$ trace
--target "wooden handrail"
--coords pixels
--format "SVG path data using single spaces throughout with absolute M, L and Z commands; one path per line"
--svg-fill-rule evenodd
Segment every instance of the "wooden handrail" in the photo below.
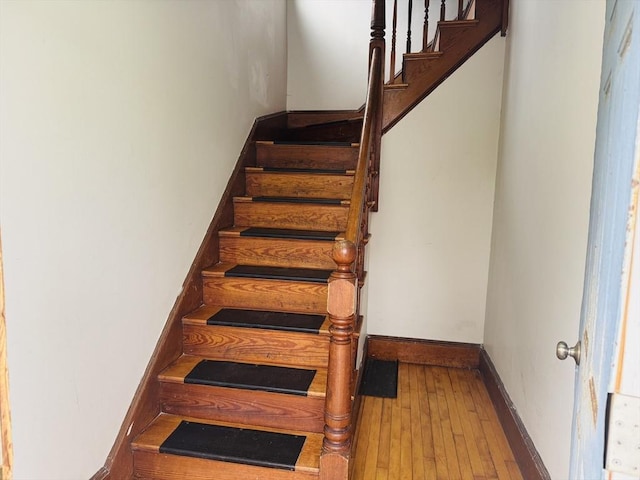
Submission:
M 353 334 L 359 309 L 359 298 L 358 291 L 364 276 L 364 249 L 368 239 L 368 215 L 377 203 L 377 184 L 382 123 L 382 108 L 384 73 L 384 0 L 373 0 L 372 30 L 369 54 L 369 77 L 358 159 L 344 239 L 336 242 L 332 254 L 338 268 L 329 277 L 327 308 L 330 321 L 330 339 L 325 410 L 325 421 L 323 447 L 320 463 L 320 479 L 325 480 L 348 479 L 349 460 L 353 430 L 351 421 L 354 380 L 352 375 L 355 365 L 353 342 Z
M 348 217 L 345 239 L 357 244 L 361 221 L 365 208 L 367 182 L 370 171 L 369 167 L 375 119 L 379 112 L 381 100 L 379 93 L 380 79 L 379 75 L 381 63 L 381 53 L 379 48 L 373 48 L 372 59 L 369 75 L 371 79 L 368 90 L 361 137 L 357 168 L 355 174 L 353 192 Z

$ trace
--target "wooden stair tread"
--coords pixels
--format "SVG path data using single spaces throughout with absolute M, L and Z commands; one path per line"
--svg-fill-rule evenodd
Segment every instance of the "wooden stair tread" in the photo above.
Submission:
M 244 202 L 277 203 L 304 204 L 334 205 L 344 205 L 342 206 L 350 205 L 350 200 L 346 199 L 324 198 L 293 197 L 261 196 L 257 197 L 235 197 L 233 201 Z
M 438 58 L 442 56 L 443 52 L 439 51 L 428 51 L 426 52 L 420 52 L 404 53 L 403 56 L 404 59 L 413 60 L 421 60 Z
M 409 84 L 405 83 L 395 83 L 391 84 L 386 84 L 384 85 L 384 89 L 393 90 L 401 90 L 405 89 L 409 87 Z
M 345 232 L 332 232 L 313 230 L 279 229 L 275 228 L 250 227 L 230 227 L 219 231 L 220 237 L 236 237 L 240 236 L 245 237 L 305 240 L 328 241 L 333 242 L 343 238 Z
M 195 356 L 183 355 L 171 365 L 158 375 L 161 382 L 181 383 L 213 386 L 302 396 L 319 397 L 325 397 L 327 375 L 325 369 L 311 369 L 307 367 L 249 363 L 224 360 L 213 360 Z
M 204 306 L 182 319 L 184 324 L 234 327 L 243 328 L 254 328 L 264 330 L 274 330 L 290 332 L 327 335 L 329 323 L 327 315 L 302 314 L 285 312 L 228 308 Z
M 166 441 L 183 425 L 187 424 L 191 426 L 182 433 L 199 435 L 198 431 L 207 433 L 205 438 L 198 438 L 204 445 L 198 447 L 198 439 L 183 438 L 181 455 L 211 460 L 291 470 L 318 474 L 319 468 L 319 458 L 322 446 L 322 435 L 313 433 L 300 434 L 300 432 L 264 427 L 259 428 L 236 423 L 205 420 L 167 414 L 161 414 L 131 444 L 134 452 L 166 453 L 175 454 L 166 450 L 175 450 L 174 448 L 167 449 L 167 443 L 177 444 Z M 237 441 L 232 442 L 220 435 L 242 436 L 242 441 L 254 451 L 266 454 L 270 453 L 269 443 L 290 437 L 302 439 L 299 453 L 291 465 L 286 465 L 282 462 L 269 462 L 266 458 L 246 455 L 233 454 L 235 447 L 241 447 Z M 205 450 L 206 457 L 194 450 Z M 281 447 L 287 454 L 292 452 L 286 447 Z M 227 442 L 227 448 L 219 445 Z M 241 435 L 245 432 L 256 435 Z M 268 434 L 277 434 L 269 437 Z M 214 451 L 219 447 L 219 452 Z M 240 452 L 246 449 L 240 448 Z
M 317 141 L 300 141 L 292 140 L 294 141 L 282 140 L 271 140 L 269 141 L 256 141 L 256 144 L 263 145 L 296 146 L 329 147 L 342 147 L 359 148 L 359 143 L 345 142 Z
M 475 26 L 479 23 L 479 19 L 464 19 L 462 20 L 446 20 L 438 22 L 438 28 L 442 29 L 443 28 L 450 28 Z
M 300 281 L 316 283 L 327 283 L 328 279 L 332 272 L 331 270 L 327 270 L 296 268 L 271 267 L 244 265 L 236 265 L 225 263 L 220 263 L 202 271 L 203 276 L 210 277 L 239 278 L 265 279 L 278 280 Z
M 322 175 L 330 175 L 353 176 L 355 175 L 355 170 L 349 169 L 334 169 L 312 168 L 284 167 L 245 167 L 245 172 L 250 173 L 281 174 L 299 174 Z

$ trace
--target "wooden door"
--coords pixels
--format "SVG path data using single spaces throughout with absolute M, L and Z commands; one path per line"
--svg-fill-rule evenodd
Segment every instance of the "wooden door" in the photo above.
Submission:
M 636 0 L 607 0 L 601 84 L 598 115 L 590 224 L 580 330 L 581 362 L 576 371 L 576 382 L 570 475 L 572 479 L 600 479 L 604 476 L 603 463 L 605 432 L 605 415 L 612 368 L 621 316 L 622 300 L 626 295 L 624 276 L 625 257 L 630 247 L 626 242 L 631 217 L 630 212 L 633 173 L 638 156 L 638 113 L 640 109 L 640 3 Z

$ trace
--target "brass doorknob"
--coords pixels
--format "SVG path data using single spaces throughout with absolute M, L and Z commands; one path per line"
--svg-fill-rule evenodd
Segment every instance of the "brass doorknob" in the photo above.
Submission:
M 581 343 L 579 340 L 574 347 L 568 347 L 565 341 L 561 341 L 557 343 L 556 352 L 557 359 L 564 360 L 568 357 L 572 357 L 577 365 L 581 364 L 580 363 L 581 349 Z

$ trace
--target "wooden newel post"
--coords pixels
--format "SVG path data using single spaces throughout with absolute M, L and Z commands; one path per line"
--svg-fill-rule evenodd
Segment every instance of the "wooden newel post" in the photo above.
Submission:
M 330 343 L 327 388 L 325 407 L 325 420 L 323 450 L 320 462 L 321 480 L 340 480 L 348 478 L 349 457 L 352 437 L 351 412 L 352 400 L 352 340 L 355 320 L 356 278 L 353 268 L 357 255 L 357 249 L 352 241 L 343 240 L 336 242 L 333 251 L 333 258 L 337 265 L 337 269 L 331 275 L 329 279 L 327 309 L 331 323 L 330 330 Z

